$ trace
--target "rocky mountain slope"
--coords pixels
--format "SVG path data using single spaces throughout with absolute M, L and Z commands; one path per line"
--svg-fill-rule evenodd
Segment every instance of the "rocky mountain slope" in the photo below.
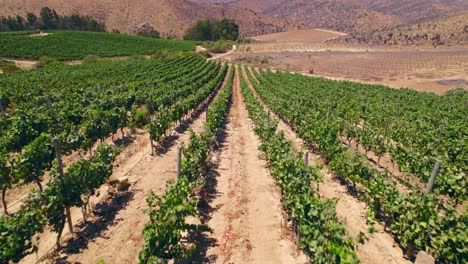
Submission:
M 311 28 L 322 28 L 351 33 L 365 30 L 381 28 L 385 26 L 398 24 L 400 21 L 398 17 L 373 10 L 362 5 L 351 1 L 341 0 L 319 0 L 315 1 L 305 0 L 289 0 L 266 10 L 265 13 L 279 18 L 288 19 L 288 21 L 302 29 Z

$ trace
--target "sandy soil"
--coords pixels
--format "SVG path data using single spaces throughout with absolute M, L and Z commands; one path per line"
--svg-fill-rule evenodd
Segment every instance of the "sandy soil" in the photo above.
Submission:
M 287 70 L 311 76 L 317 76 L 340 80 L 348 80 L 374 84 L 383 84 L 395 88 L 406 87 L 422 91 L 427 91 L 442 94 L 453 88 L 468 88 L 468 50 L 443 50 L 405 52 L 393 51 L 363 52 L 261 52 L 254 53 L 250 52 L 238 52 L 223 58 L 264 68 Z
M 53 33 L 45 32 L 39 32 L 41 33 L 30 34 L 27 36 L 32 37 L 41 37 L 50 35 Z
M 327 30 L 317 29 L 307 29 L 309 30 L 304 30 L 290 31 L 258 36 L 252 38 L 260 43 L 265 42 L 283 43 L 284 42 L 299 42 L 318 43 L 323 42 L 337 38 L 348 34 L 339 32 Z
M 284 220 L 280 200 L 280 193 L 266 167 L 266 161 L 259 158 L 261 152 L 257 149 L 260 142 L 252 130 L 252 125 L 248 118 L 248 113 L 240 93 L 239 81 L 237 72 L 235 78 L 233 101 L 227 124 L 225 141 L 221 148 L 220 160 L 216 180 L 216 196 L 210 205 L 214 209 L 207 224 L 215 231 L 211 236 L 216 242 L 215 246 L 208 248 L 207 254 L 210 262 L 217 263 L 303 263 L 308 261 L 303 254 L 297 255 L 297 250 L 287 230 L 283 225 Z
M 240 45 L 237 52 L 221 56 L 218 59 L 242 63 L 264 68 L 287 70 L 293 72 L 339 80 L 348 80 L 373 84 L 383 84 L 395 88 L 407 87 L 415 90 L 433 92 L 437 94 L 442 94 L 451 89 L 458 88 L 468 88 L 468 46 L 442 46 L 435 48 L 431 46 L 375 46 L 327 41 L 338 36 L 343 33 L 316 29 L 285 32 L 255 37 L 257 43 L 244 44 Z
M 402 251 L 395 242 L 393 237 L 386 233 L 382 225 L 375 224 L 376 232 L 372 234 L 368 232 L 370 225 L 367 224 L 365 213 L 366 208 L 366 204 L 349 194 L 345 186 L 341 185 L 333 176 L 325 165 L 322 170 L 323 181 L 319 187 L 321 196 L 328 199 L 337 198 L 338 202 L 336 208 L 337 215 L 345 224 L 348 234 L 356 241 L 361 232 L 369 239 L 362 244 L 357 242 L 357 253 L 363 264 L 364 263 L 411 263 L 409 260 L 405 259 Z M 303 142 L 291 129 L 288 125 L 283 122 L 273 113 L 270 114 L 280 120 L 278 127 L 279 130 L 284 131 L 286 137 L 293 142 L 294 148 L 298 151 L 305 150 Z M 309 164 L 314 165 L 323 164 L 319 156 L 310 153 L 309 158 Z M 267 111 L 269 107 L 262 103 Z M 249 86 L 252 89 L 251 83 L 248 81 Z M 244 77 L 246 76 L 244 71 Z

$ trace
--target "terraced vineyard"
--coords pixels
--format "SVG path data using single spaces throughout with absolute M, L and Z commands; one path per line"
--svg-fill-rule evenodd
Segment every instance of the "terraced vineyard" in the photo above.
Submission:
M 273 72 L 207 61 L 196 56 L 180 55 L 161 60 L 126 60 L 50 68 L 0 75 L 0 178 L 3 213 L 0 217 L 0 262 L 41 263 L 165 263 L 173 261 L 205 263 L 411 263 L 419 252 L 428 252 L 440 263 L 466 263 L 467 217 L 464 206 L 466 202 L 467 91 L 455 90 L 443 96 L 406 90 L 313 78 L 281 72 Z M 425 194 L 425 187 L 437 159 L 441 162 L 432 191 Z M 60 59 L 78 58 L 82 55 L 68 51 Z

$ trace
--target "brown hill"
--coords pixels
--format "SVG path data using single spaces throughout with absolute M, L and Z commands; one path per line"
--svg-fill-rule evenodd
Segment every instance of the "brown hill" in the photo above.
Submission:
M 39 13 L 41 7 L 46 6 L 57 10 L 58 13 L 65 15 L 77 13 L 85 15 L 89 15 L 101 22 L 104 22 L 109 30 L 116 29 L 129 34 L 135 27 L 144 23 L 148 23 L 164 35 L 178 37 L 182 37 L 184 31 L 198 20 L 209 18 L 215 18 L 219 19 L 224 16 L 236 20 L 240 25 L 241 34 L 249 36 L 271 33 L 282 31 L 288 28 L 288 24 L 257 12 L 243 8 L 231 6 L 213 5 L 203 5 L 185 0 L 76 0 L 72 1 L 52 0 L 2 0 L 0 3 L 0 16 L 24 15 L 28 12 Z
M 285 1 L 265 11 L 266 14 L 272 15 L 278 18 L 287 19 L 291 23 L 297 25 L 300 29 L 315 28 L 321 28 L 330 29 L 338 31 L 350 33 L 370 30 L 379 28 L 390 25 L 394 25 L 400 22 L 399 18 L 395 16 L 386 14 L 382 12 L 373 10 L 355 1 L 339 0 L 319 0 L 315 1 L 305 0 L 292 0 Z
M 414 23 L 437 19 L 453 14 L 461 10 L 467 10 L 468 6 L 468 1 L 458 0 L 356 0 L 374 10 L 382 12 L 399 17 L 406 23 Z
M 342 40 L 349 42 L 354 42 L 381 45 L 431 45 L 435 46 L 442 45 L 468 45 L 468 12 L 465 13 L 422 23 L 416 23 L 409 25 L 403 25 L 390 28 L 386 28 L 368 32 L 357 32 L 352 35 L 344 37 Z
M 262 12 L 275 6 L 283 2 L 285 2 L 285 0 L 190 0 L 190 1 L 199 3 L 208 4 L 219 4 L 247 8 L 258 12 Z

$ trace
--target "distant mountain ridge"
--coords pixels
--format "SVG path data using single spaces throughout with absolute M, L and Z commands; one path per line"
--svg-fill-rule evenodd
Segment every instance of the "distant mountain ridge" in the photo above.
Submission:
M 116 29 L 122 32 L 129 33 L 138 26 L 144 23 L 148 23 L 164 35 L 172 36 L 181 38 L 185 30 L 199 20 L 209 18 L 214 18 L 219 19 L 225 16 L 236 20 L 240 25 L 240 30 L 242 35 L 251 36 L 277 32 L 287 30 L 289 27 L 288 23 L 245 8 L 234 6 L 206 5 L 185 0 L 76 0 L 72 1 L 50 0 L 2 0 L 0 3 L 0 16 L 7 16 L 24 15 L 28 12 L 32 12 L 38 14 L 41 8 L 45 6 L 55 9 L 60 13 L 65 15 L 77 13 L 91 16 L 100 22 L 104 22 L 110 31 Z
M 242 6 L 289 22 L 290 25 L 295 25 L 302 29 L 318 27 L 352 33 L 358 33 L 373 31 L 379 29 L 424 22 L 438 19 L 468 11 L 468 1 L 464 0 L 269 0 L 190 0 L 199 3 L 216 3 L 225 6 Z
M 0 16 L 24 15 L 28 12 L 38 13 L 41 7 L 46 6 L 55 9 L 60 13 L 66 15 L 77 13 L 90 16 L 101 22 L 105 23 L 109 31 L 116 29 L 125 33 L 131 33 L 138 25 L 149 24 L 164 35 L 181 38 L 185 30 L 199 20 L 209 18 L 219 19 L 223 17 L 234 19 L 239 23 L 242 36 L 254 36 L 296 29 L 323 28 L 348 33 L 347 41 L 375 43 L 431 43 L 434 34 L 444 38 L 440 43 L 463 43 L 466 34 L 459 29 L 465 26 L 459 19 L 449 19 L 449 17 L 458 15 L 468 11 L 468 1 L 464 0 L 73 0 L 1 0 L 0 5 Z M 418 24 L 431 25 L 430 23 L 444 23 L 434 31 L 425 26 L 422 37 L 415 28 Z M 388 34 L 392 35 L 390 40 Z

